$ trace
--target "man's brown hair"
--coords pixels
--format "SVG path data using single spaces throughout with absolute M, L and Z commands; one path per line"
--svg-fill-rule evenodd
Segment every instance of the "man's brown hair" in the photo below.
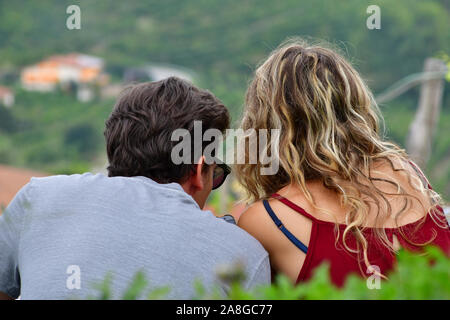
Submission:
M 172 131 L 182 128 L 188 130 L 193 138 L 194 121 L 202 121 L 202 133 L 209 129 L 218 129 L 223 133 L 229 127 L 230 117 L 227 108 L 210 92 L 198 88 L 186 81 L 175 77 L 171 77 L 160 81 L 143 83 L 132 86 L 124 91 L 118 99 L 114 108 L 106 123 L 106 128 L 104 132 L 109 163 L 108 170 L 108 176 L 144 176 L 152 179 L 160 183 L 181 182 L 185 179 L 192 168 L 193 164 L 174 164 L 171 158 L 172 149 L 179 141 L 171 141 Z M 206 145 L 202 140 L 202 152 Z M 191 148 L 193 154 L 195 149 Z

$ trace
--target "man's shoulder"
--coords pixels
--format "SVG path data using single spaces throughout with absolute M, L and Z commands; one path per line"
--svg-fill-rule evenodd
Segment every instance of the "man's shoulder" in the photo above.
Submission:
M 211 234 L 215 234 L 209 240 L 214 249 L 221 257 L 228 257 L 230 261 L 239 262 L 243 262 L 246 266 L 249 278 L 249 285 L 253 285 L 253 283 L 268 283 L 270 280 L 270 272 L 269 257 L 268 253 L 257 239 L 247 232 L 238 226 L 222 219 L 214 218 L 211 219 L 215 219 L 214 225 L 216 226 L 215 231 L 211 230 Z
M 91 185 L 96 182 L 101 183 L 107 181 L 107 177 L 102 174 L 95 174 L 88 172 L 84 173 L 67 175 L 54 175 L 43 177 L 32 177 L 30 180 L 29 185 L 32 189 L 34 188 L 38 189 L 43 188 L 55 188 L 60 190 L 64 188 L 83 187 L 87 185 Z
M 68 182 L 77 182 L 86 181 L 87 179 L 91 179 L 95 177 L 99 177 L 103 175 L 99 174 L 94 174 L 90 172 L 86 172 L 86 173 L 79 174 L 63 175 L 65 174 L 57 175 L 53 175 L 42 177 L 32 177 L 29 182 L 33 185 L 41 185 L 58 184 Z
M 101 174 L 95 174 L 88 172 L 80 174 L 62 175 L 55 175 L 44 177 L 32 177 L 29 182 L 24 188 L 28 190 L 28 193 L 32 196 L 38 197 L 42 200 L 42 195 L 45 195 L 45 198 L 49 200 L 54 196 L 59 198 L 64 197 L 70 197 L 71 195 L 85 193 L 104 185 L 107 181 L 107 177 Z
M 219 218 L 217 218 L 211 214 L 212 217 L 210 218 L 208 223 L 212 226 L 214 226 L 214 230 L 213 232 L 214 236 L 218 238 L 227 239 L 226 241 L 219 244 L 222 246 L 227 246 L 232 248 L 238 251 L 242 251 L 248 254 L 251 252 L 258 256 L 263 256 L 268 255 L 266 251 L 260 243 L 250 234 L 246 231 L 235 224 L 231 223 Z

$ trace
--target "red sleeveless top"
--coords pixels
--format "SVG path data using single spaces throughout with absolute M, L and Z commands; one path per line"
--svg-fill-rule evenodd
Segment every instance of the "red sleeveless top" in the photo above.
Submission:
M 308 280 L 312 276 L 314 269 L 324 262 L 328 262 L 330 266 L 330 274 L 332 282 L 339 287 L 343 285 L 347 276 L 352 273 L 362 275 L 362 272 L 366 272 L 365 262 L 358 262 L 358 256 L 343 247 L 343 235 L 346 225 L 338 224 L 340 238 L 336 241 L 335 223 L 318 219 L 308 213 L 302 208 L 285 198 L 277 194 L 271 196 L 277 199 L 289 207 L 312 221 L 312 228 L 308 248 L 288 231 L 277 217 L 266 201 L 264 203 L 266 210 L 282 232 L 301 250 L 306 253 L 306 257 L 297 279 L 297 283 Z M 392 243 L 394 234 L 403 248 L 413 251 L 420 251 L 423 246 L 413 245 L 428 243 L 439 247 L 450 257 L 450 228 L 447 220 L 447 229 L 437 225 L 428 213 L 424 219 L 396 228 L 385 228 L 388 239 Z M 368 243 L 368 259 L 371 265 L 375 265 L 379 267 L 382 274 L 386 275 L 395 265 L 395 255 L 386 247 L 380 241 L 376 236 L 374 228 L 367 228 L 362 231 Z M 356 248 L 356 239 L 351 235 L 347 235 L 346 243 L 349 248 Z M 439 211 L 443 215 L 439 218 L 446 219 L 442 209 L 438 207 Z M 400 228 L 407 237 L 407 242 L 401 235 Z

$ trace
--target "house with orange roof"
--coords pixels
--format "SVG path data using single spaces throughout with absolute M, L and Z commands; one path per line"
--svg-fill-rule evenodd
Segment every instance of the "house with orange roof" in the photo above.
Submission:
M 71 53 L 64 55 L 53 55 L 41 61 L 34 65 L 26 67 L 21 71 L 21 82 L 24 89 L 32 91 L 50 92 L 54 90 L 59 86 L 67 86 L 74 84 L 79 88 L 77 95 L 80 101 L 88 101 L 93 93 L 88 90 L 90 84 L 98 82 L 105 82 L 106 76 L 103 72 L 104 64 L 103 59 L 94 56 L 77 53 Z

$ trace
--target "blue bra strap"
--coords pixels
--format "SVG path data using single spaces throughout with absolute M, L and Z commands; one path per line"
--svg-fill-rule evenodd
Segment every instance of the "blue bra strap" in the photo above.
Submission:
M 287 229 L 285 227 L 283 224 L 276 215 L 270 206 L 267 200 L 263 200 L 263 205 L 273 221 L 276 225 L 291 242 L 303 252 L 306 254 L 308 249 L 303 243 L 299 240 Z

